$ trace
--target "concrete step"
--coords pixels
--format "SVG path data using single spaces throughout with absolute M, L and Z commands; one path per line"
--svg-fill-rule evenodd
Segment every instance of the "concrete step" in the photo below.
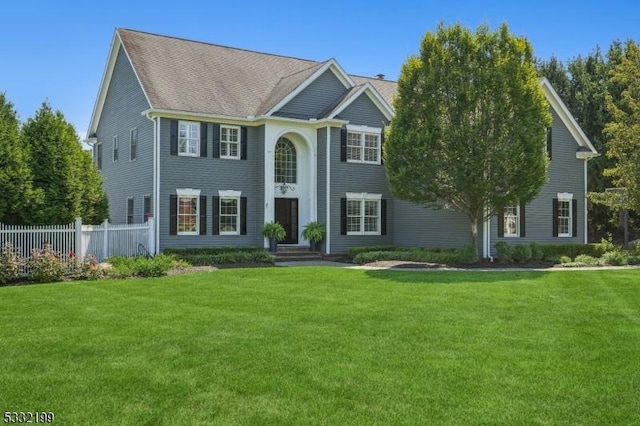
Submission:
M 307 261 L 314 260 L 322 260 L 322 254 L 319 252 L 311 252 L 308 247 L 278 247 L 278 251 L 275 254 L 275 262 Z

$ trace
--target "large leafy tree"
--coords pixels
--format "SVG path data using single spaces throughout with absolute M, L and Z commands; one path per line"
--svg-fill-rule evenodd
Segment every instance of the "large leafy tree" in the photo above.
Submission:
M 419 56 L 410 57 L 403 66 L 398 84 L 398 95 L 395 102 L 395 115 L 385 145 L 385 163 L 392 191 L 397 197 L 435 208 L 452 208 L 469 217 L 472 243 L 477 250 L 478 225 L 503 207 L 533 200 L 545 182 L 548 160 L 544 151 L 546 129 L 551 123 L 549 107 L 538 79 L 530 43 L 525 39 L 510 34 L 506 23 L 493 33 L 485 26 L 480 26 L 475 34 L 459 25 L 448 27 L 440 24 L 434 33 L 429 32 L 423 37 Z
M 60 111 L 53 111 L 48 103 L 43 103 L 33 118 L 29 118 L 22 128 L 23 139 L 30 152 L 30 167 L 33 173 L 33 186 L 42 190 L 43 199 L 38 208 L 33 210 L 29 220 L 35 224 L 63 224 L 72 222 L 75 217 L 82 217 L 85 222 L 95 222 L 106 218 L 107 213 L 104 209 L 106 197 L 101 185 L 101 180 L 94 168 L 88 166 L 87 154 L 83 151 L 77 134 L 73 126 L 67 122 Z M 95 206 L 100 206 L 97 212 Z
M 624 53 L 619 62 L 611 71 L 610 82 L 619 94 L 618 98 L 612 93 L 606 95 L 606 105 L 612 119 L 605 125 L 605 133 L 609 138 L 607 142 L 607 156 L 616 161 L 613 166 L 605 170 L 605 175 L 610 176 L 616 186 L 626 189 L 626 206 L 640 213 L 640 46 L 632 41 L 628 41 L 625 46 Z
M 39 193 L 32 190 L 32 175 L 28 163 L 28 153 L 20 139 L 20 128 L 18 119 L 12 103 L 7 100 L 4 93 L 0 93 L 0 218 L 0 222 L 8 224 L 24 224 L 29 212 L 34 208 Z

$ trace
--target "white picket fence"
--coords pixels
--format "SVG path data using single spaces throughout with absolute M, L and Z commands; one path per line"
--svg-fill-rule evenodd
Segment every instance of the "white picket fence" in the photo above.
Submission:
M 17 249 L 23 258 L 30 257 L 32 249 L 40 249 L 46 244 L 50 245 L 51 249 L 58 252 L 63 256 L 73 255 L 82 258 L 93 254 L 99 262 L 111 256 L 120 256 L 131 257 L 139 255 L 154 255 L 154 245 L 153 218 L 149 218 L 147 222 L 142 224 L 114 225 L 105 220 L 101 225 L 83 225 L 80 217 L 75 222 L 67 225 L 45 226 L 27 226 L 7 225 L 0 223 L 0 248 L 8 241 Z

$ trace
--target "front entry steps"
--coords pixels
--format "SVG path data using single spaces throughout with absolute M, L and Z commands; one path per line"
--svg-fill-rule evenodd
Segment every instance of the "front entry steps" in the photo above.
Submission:
M 286 262 L 305 261 L 322 260 L 323 258 L 321 252 L 314 252 L 310 251 L 309 247 L 301 246 L 285 246 L 279 245 L 276 253 L 275 254 L 275 262 Z

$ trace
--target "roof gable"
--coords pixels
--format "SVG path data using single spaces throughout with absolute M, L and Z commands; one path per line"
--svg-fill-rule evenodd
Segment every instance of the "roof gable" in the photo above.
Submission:
M 343 99 L 327 114 L 327 117 L 331 119 L 335 118 L 342 112 L 355 102 L 359 97 L 365 95 L 369 97 L 369 98 L 385 117 L 389 122 L 392 118 L 393 114 L 393 109 L 382 96 L 373 86 L 369 81 L 365 83 L 355 87 L 345 95 Z

